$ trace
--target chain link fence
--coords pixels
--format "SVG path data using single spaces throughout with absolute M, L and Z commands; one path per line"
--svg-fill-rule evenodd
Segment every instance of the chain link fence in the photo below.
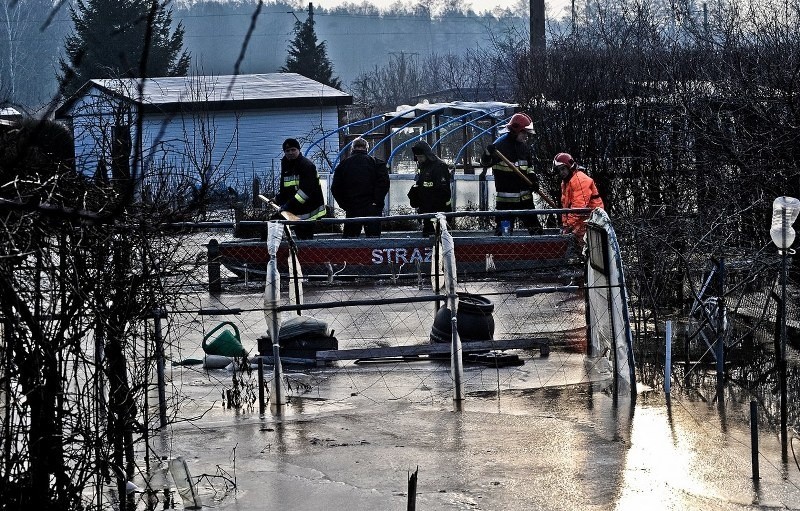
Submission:
M 317 233 L 313 240 L 284 240 L 276 256 L 281 277 L 281 360 L 290 367 L 290 390 L 297 394 L 319 391 L 320 378 L 328 384 L 341 379 L 343 386 L 333 393 L 359 395 L 374 388 L 394 387 L 393 366 L 400 386 L 411 386 L 400 393 L 412 399 L 451 396 L 452 384 L 448 376 L 451 323 L 445 299 L 435 236 L 423 236 L 419 230 L 394 230 L 395 226 L 413 226 L 431 219 L 433 215 L 404 215 L 383 218 L 383 235 L 378 238 L 344 238 L 332 232 Z M 453 230 L 458 290 L 458 334 L 465 346 L 464 361 L 468 370 L 467 391 L 488 391 L 591 380 L 581 361 L 587 349 L 586 305 L 581 286 L 584 278 L 584 264 L 574 238 L 552 229 L 541 235 L 494 236 L 491 231 Z M 214 373 L 217 362 L 210 363 L 202 345 L 233 336 L 250 357 L 260 354 L 268 361 L 272 353 L 264 313 L 265 270 L 269 257 L 265 240 L 232 238 L 230 224 L 221 229 L 203 230 L 186 239 L 185 248 L 197 253 L 198 277 L 219 274 L 218 286 L 209 291 L 193 289 L 192 306 L 170 316 L 170 357 L 182 373 L 175 377 L 207 387 L 210 382 L 192 379 L 193 370 Z M 493 222 L 494 216 L 473 212 L 447 214 L 450 225 L 482 221 Z M 243 388 L 235 372 L 215 375 L 226 389 Z M 412 367 L 430 376 L 409 381 L 402 373 Z M 327 219 L 319 224 L 325 230 L 351 220 Z M 547 369 L 531 363 L 543 356 L 553 357 Z M 519 212 L 519 223 L 525 215 L 552 215 L 552 211 Z M 254 375 L 249 376 L 247 397 L 254 400 Z M 570 376 L 552 371 L 570 366 Z M 250 227 L 266 230 L 266 223 L 254 223 Z M 395 399 L 394 392 L 373 399 Z M 524 292 L 544 287 L 548 292 Z

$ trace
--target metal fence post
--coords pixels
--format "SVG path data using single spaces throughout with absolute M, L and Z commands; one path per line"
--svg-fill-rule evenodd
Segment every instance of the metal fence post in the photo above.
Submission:
M 751 399 L 750 406 L 750 416 L 751 438 L 751 452 L 752 472 L 753 480 L 757 482 L 760 478 L 759 471 L 758 448 L 758 422 L 757 401 Z
M 219 244 L 217 240 L 212 238 L 207 245 L 208 273 L 208 278 L 209 292 L 212 293 L 221 293 L 220 258 Z
M 724 385 L 725 375 L 725 340 L 726 334 L 725 323 L 726 317 L 724 291 L 725 267 L 725 262 L 723 257 L 718 263 L 718 268 L 717 277 L 718 281 L 717 292 L 718 300 L 717 298 L 716 323 L 717 327 L 716 332 L 716 358 L 717 384 L 720 389 Z
M 259 356 L 258 361 L 258 384 L 259 414 L 263 416 L 265 409 L 265 403 L 264 380 L 264 370 L 263 357 Z
M 788 250 L 783 250 L 781 257 L 781 296 L 778 320 L 780 324 L 780 333 L 779 372 L 780 404 L 780 433 L 782 453 L 782 459 L 784 462 L 788 460 L 788 436 L 787 427 L 788 417 L 787 402 L 788 398 L 787 383 L 787 363 L 786 354 L 787 332 L 787 318 L 786 314 L 787 308 L 786 298 L 787 276 L 787 254 Z M 784 223 L 786 223 L 786 216 L 784 213 Z
M 666 395 L 669 395 L 671 390 L 671 359 L 672 355 L 671 351 L 672 331 L 672 321 L 667 319 L 665 327 L 665 335 L 666 339 L 665 346 L 665 377 L 664 390 Z
M 167 315 L 163 309 L 154 309 L 153 313 L 154 317 L 154 333 L 156 352 L 158 393 L 159 407 L 160 427 L 164 429 L 167 425 L 166 403 L 165 380 L 165 372 L 164 349 L 161 324 L 161 319 Z

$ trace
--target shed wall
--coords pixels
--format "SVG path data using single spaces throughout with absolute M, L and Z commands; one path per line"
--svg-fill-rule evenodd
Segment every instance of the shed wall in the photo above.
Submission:
M 338 109 L 334 106 L 231 111 L 205 112 L 201 110 L 187 111 L 177 115 L 147 114 L 143 120 L 143 134 L 141 144 L 145 179 L 164 178 L 165 171 L 173 175 L 169 180 L 180 180 L 197 176 L 201 169 L 210 167 L 224 175 L 224 181 L 234 185 L 248 183 L 258 176 L 266 186 L 268 181 L 275 181 L 279 172 L 282 142 L 287 138 L 296 138 L 301 142 L 304 154 L 314 161 L 321 172 L 329 171 L 323 152 L 334 158 L 338 148 L 338 138 L 335 134 L 320 142 L 324 135 L 333 133 L 338 127 Z M 102 157 L 110 164 L 111 129 L 115 122 L 114 116 L 109 114 L 108 99 L 91 93 L 77 102 L 72 112 L 72 124 L 76 150 L 76 164 L 80 172 L 90 175 L 94 174 Z M 131 137 L 135 144 L 136 137 L 132 127 Z

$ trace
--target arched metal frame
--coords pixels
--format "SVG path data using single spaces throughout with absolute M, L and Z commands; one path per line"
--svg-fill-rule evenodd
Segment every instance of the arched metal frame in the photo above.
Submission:
M 507 123 L 510 117 L 502 119 L 490 127 L 483 130 L 476 135 L 465 143 L 461 148 L 454 158 L 453 163 L 455 166 L 458 161 L 466 148 L 476 140 L 486 134 L 495 129 L 502 124 Z
M 475 122 L 505 110 L 509 106 L 505 105 L 488 111 L 480 110 L 473 110 L 450 119 L 403 142 L 393 149 L 387 159 L 387 164 L 390 165 L 397 152 L 411 143 L 415 142 L 444 127 L 475 115 L 480 114 L 476 118 L 469 121 L 466 125 L 475 128 L 479 128 Z M 386 114 L 381 114 L 348 123 L 334 131 L 313 142 L 303 154 L 307 156 L 314 147 L 321 148 L 322 142 L 332 135 L 337 135 L 353 127 L 373 122 L 377 119 L 383 118 Z M 496 123 L 480 131 L 461 146 L 453 161 L 453 166 L 459 161 L 467 147 L 486 134 L 491 132 L 507 121 L 511 117 L 505 117 Z M 414 117 L 396 129 L 397 132 L 452 107 L 448 105 L 426 111 Z M 362 136 L 371 134 L 388 125 L 419 110 L 415 107 L 400 112 L 363 133 Z M 331 172 L 333 172 L 344 154 L 348 152 L 352 144 L 351 140 L 341 148 L 331 166 Z M 389 134 L 376 142 L 368 154 L 373 154 L 381 145 L 395 135 Z M 434 148 L 450 135 L 458 131 L 453 130 L 440 138 L 430 146 Z

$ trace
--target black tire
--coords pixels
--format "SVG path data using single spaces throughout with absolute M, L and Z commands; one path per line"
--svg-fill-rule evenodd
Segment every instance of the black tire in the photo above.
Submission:
M 493 313 L 495 307 L 492 301 L 485 297 L 469 293 L 459 292 L 458 295 L 458 310 L 466 313 L 487 315 Z

